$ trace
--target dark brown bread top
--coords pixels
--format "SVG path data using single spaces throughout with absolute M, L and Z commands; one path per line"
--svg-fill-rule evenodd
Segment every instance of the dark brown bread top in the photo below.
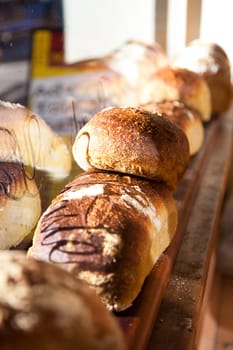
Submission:
M 134 108 L 110 108 L 102 111 L 94 116 L 79 132 L 75 140 L 73 147 L 73 154 L 75 159 L 79 166 L 85 170 L 93 168 L 130 174 L 139 176 L 165 183 L 174 190 L 182 176 L 187 166 L 189 159 L 189 147 L 187 138 L 183 131 L 174 123 L 158 114 Z
M 3 251 L 0 255 L 0 267 L 1 271 L 0 282 L 0 338 L 1 350 L 29 350 L 33 349 L 38 350 L 72 350 L 76 349 L 85 350 L 96 349 L 100 350 L 104 349 L 109 350 L 114 349 L 121 350 L 125 348 L 120 330 L 116 322 L 91 289 L 82 281 L 76 279 L 65 271 L 54 265 L 26 257 L 25 253 L 18 251 Z
M 58 264 L 76 276 L 86 281 L 93 286 L 109 309 L 118 311 L 129 307 L 141 289 L 145 278 L 149 273 L 162 252 L 167 247 L 175 233 L 177 222 L 177 209 L 171 193 L 165 185 L 131 176 L 113 173 L 91 171 L 81 175 L 72 181 L 52 203 L 42 216 L 37 228 L 29 254 L 37 258 Z

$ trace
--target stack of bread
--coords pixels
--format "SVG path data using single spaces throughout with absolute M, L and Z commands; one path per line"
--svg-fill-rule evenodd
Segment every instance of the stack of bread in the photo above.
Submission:
M 120 311 L 130 307 L 140 292 L 144 282 L 157 260 L 171 242 L 175 234 L 178 218 L 176 204 L 173 196 L 189 163 L 190 157 L 198 153 L 204 140 L 204 126 L 211 120 L 212 110 L 210 89 L 204 77 L 187 69 L 168 66 L 164 57 L 161 66 L 144 73 L 138 67 L 136 82 L 141 81 L 142 87 L 137 107 L 108 107 L 94 115 L 79 131 L 74 141 L 72 150 L 75 161 L 84 172 L 67 184 L 40 218 L 35 233 L 32 246 L 28 254 L 36 258 L 57 264 L 79 278 L 86 281 L 98 294 L 109 310 Z M 108 59 L 114 69 L 118 69 L 123 73 L 124 61 L 117 50 L 115 58 L 111 55 Z
M 96 114 L 79 132 L 73 145 L 73 154 L 76 161 L 85 172 L 68 184 L 43 214 L 37 226 L 32 246 L 29 251 L 29 256 L 58 264 L 86 282 L 94 288 L 109 310 L 120 311 L 130 307 L 138 295 L 146 278 L 162 253 L 170 243 L 175 234 L 177 223 L 177 209 L 173 195 L 189 162 L 189 146 L 187 138 L 181 128 L 161 115 L 134 108 L 115 108 L 106 109 Z

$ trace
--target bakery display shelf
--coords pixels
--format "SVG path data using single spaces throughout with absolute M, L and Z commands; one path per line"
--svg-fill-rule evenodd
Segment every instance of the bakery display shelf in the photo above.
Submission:
M 228 113 L 215 118 L 205 127 L 205 141 L 202 148 L 198 154 L 192 158 L 175 195 L 179 214 L 179 222 L 175 237 L 167 250 L 163 253 L 145 282 L 141 292 L 131 308 L 115 315 L 123 330 L 128 348 L 133 350 L 152 349 L 171 349 L 175 348 L 188 349 L 188 344 L 197 338 L 198 330 L 197 324 L 201 325 L 200 311 L 204 302 L 204 291 L 207 285 L 207 279 L 211 280 L 210 262 L 214 245 L 217 220 L 226 186 L 226 181 L 230 166 L 232 147 L 232 131 L 233 113 L 231 108 Z M 185 306 L 190 310 L 187 316 L 184 311 Z M 194 270 L 187 271 L 189 263 Z M 180 278 L 187 272 L 189 278 Z M 177 268 L 180 274 L 177 279 Z M 195 266 L 200 269 L 195 272 Z

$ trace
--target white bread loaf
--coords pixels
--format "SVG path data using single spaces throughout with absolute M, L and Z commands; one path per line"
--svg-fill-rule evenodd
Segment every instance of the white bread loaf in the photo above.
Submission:
M 177 208 L 171 193 L 165 185 L 131 176 L 114 173 L 91 171 L 82 174 L 69 183 L 60 194 L 56 197 L 48 208 L 43 214 L 37 226 L 32 246 L 29 250 L 29 256 L 56 264 L 67 270 L 75 276 L 88 282 L 95 290 L 109 310 L 120 311 L 130 307 L 142 288 L 144 281 L 161 255 L 170 243 L 175 234 L 177 223 Z
M 56 266 L 29 258 L 22 252 L 16 251 L 5 251 L 0 254 L 0 332 L 1 350 L 56 350 L 124 350 L 125 346 L 121 329 L 111 314 L 106 309 L 94 292 L 82 281 L 76 279 L 68 273 Z
M 49 172 L 53 177 L 62 178 L 69 175 L 71 168 L 71 155 L 67 146 L 61 137 L 55 134 L 49 126 L 39 117 L 25 107 L 18 104 L 14 104 L 7 102 L 0 101 L 0 135 L 1 139 L 0 150 L 0 161 L 11 162 L 19 162 L 37 169 Z
M 41 204 L 40 195 L 35 180 L 26 174 L 21 164 L 17 163 L 10 163 L 0 162 L 0 249 L 7 249 L 19 245 L 22 241 L 27 240 L 33 229 L 36 225 L 41 213 Z

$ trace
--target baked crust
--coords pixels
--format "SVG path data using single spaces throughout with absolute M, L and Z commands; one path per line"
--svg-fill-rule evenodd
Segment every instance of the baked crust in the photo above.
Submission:
M 32 246 L 29 251 L 30 256 L 59 265 L 77 277 L 87 281 L 96 291 L 109 310 L 119 311 L 124 310 L 130 306 L 138 295 L 147 276 L 160 256 L 170 243 L 175 233 L 177 224 L 177 208 L 171 193 L 165 185 L 131 176 L 114 173 L 91 171 L 82 174 L 67 185 L 62 193 L 56 197 L 52 203 L 42 216 L 37 227 Z
M 157 113 L 152 113 L 134 108 L 110 108 L 104 110 L 97 114 L 79 131 L 73 145 L 73 152 L 74 158 L 77 163 L 82 169 L 86 170 L 93 168 L 130 174 L 166 183 L 171 189 L 175 190 L 187 166 L 189 159 L 189 146 L 187 138 L 183 131 L 174 123 L 163 117 Z
M 183 130 L 187 137 L 189 142 L 190 156 L 192 156 L 197 153 L 200 149 L 203 143 L 204 139 L 204 127 L 201 118 L 200 114 L 194 109 L 177 100 L 172 101 L 168 100 L 164 100 L 160 101 L 154 102 L 149 102 L 138 107 L 149 111 L 154 113 L 156 112 L 160 113 L 164 116 L 170 120 L 174 122 Z
M 159 70 L 153 74 L 144 89 L 142 97 L 141 104 L 153 101 L 161 100 L 165 99 L 170 100 L 179 100 L 190 106 L 195 109 L 199 112 L 201 116 L 203 121 L 208 121 L 211 117 L 211 97 L 209 88 L 207 83 L 205 79 L 196 73 L 184 68 L 166 67 Z
M 1 350 L 11 350 L 15 349 L 24 350 L 49 350 L 53 349 L 60 350 L 71 350 L 75 349 L 86 350 L 120 350 L 125 349 L 121 330 L 113 317 L 106 309 L 94 292 L 82 281 L 76 279 L 65 271 L 56 266 L 27 257 L 22 251 L 6 251 L 1 253 L 0 260 L 1 277 L 0 282 L 0 332 Z

